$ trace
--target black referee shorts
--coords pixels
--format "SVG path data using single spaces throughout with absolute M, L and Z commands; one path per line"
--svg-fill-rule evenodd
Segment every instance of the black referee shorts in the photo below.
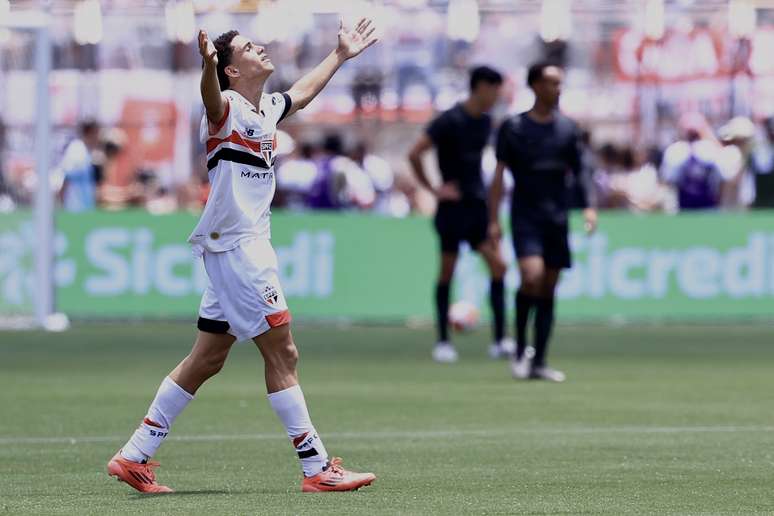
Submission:
M 439 237 L 441 251 L 445 253 L 457 253 L 461 242 L 467 241 L 474 250 L 487 239 L 488 229 L 488 212 L 486 202 L 482 200 L 466 200 L 454 202 L 440 202 L 434 220 L 434 225 Z
M 572 264 L 569 243 L 569 237 L 568 224 L 535 220 L 531 218 L 517 215 L 513 215 L 511 228 L 513 244 L 517 258 L 523 258 L 531 256 L 542 256 L 546 266 L 554 269 L 570 268 Z

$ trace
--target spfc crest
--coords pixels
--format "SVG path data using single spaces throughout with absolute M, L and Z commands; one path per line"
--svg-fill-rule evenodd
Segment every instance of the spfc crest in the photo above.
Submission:
M 279 294 L 276 288 L 268 284 L 263 291 L 263 298 L 268 304 L 273 305 L 277 303 L 279 299 Z
M 261 140 L 260 145 L 260 150 L 261 154 L 265 161 L 267 165 L 271 165 L 274 156 L 275 142 L 272 138 L 271 140 Z

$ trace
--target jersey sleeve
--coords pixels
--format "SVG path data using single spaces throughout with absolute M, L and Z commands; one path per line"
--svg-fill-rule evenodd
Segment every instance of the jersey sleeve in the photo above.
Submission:
M 209 138 L 216 137 L 223 137 L 226 135 L 230 134 L 231 129 L 232 99 L 227 93 L 223 93 L 227 101 L 222 118 L 217 124 L 213 124 L 208 120 L 206 112 L 203 114 L 200 126 L 200 139 L 201 143 L 206 143 Z
M 280 93 L 276 92 L 269 95 L 267 100 L 269 105 L 265 107 L 261 106 L 265 111 L 266 115 L 277 124 L 283 120 L 288 114 L 292 105 L 292 101 L 288 93 L 284 92 Z

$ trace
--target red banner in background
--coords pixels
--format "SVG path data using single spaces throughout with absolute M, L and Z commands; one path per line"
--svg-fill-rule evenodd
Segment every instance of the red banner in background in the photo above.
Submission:
M 755 77 L 774 76 L 774 26 L 760 29 L 748 39 L 737 39 L 728 34 L 705 28 L 695 28 L 689 32 L 669 31 L 659 40 L 650 39 L 641 32 L 631 29 L 622 30 L 614 37 L 615 69 L 618 79 L 622 81 L 635 81 L 647 83 L 680 82 L 727 77 L 736 74 L 745 74 Z

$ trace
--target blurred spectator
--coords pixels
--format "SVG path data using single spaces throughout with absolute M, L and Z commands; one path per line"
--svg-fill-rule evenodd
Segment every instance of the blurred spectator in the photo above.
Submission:
M 375 191 L 368 175 L 352 160 L 344 155 L 343 145 L 341 137 L 335 133 L 326 137 L 323 146 L 323 151 L 317 162 L 317 172 L 316 177 L 308 193 L 307 200 L 308 206 L 314 209 L 341 210 L 354 207 L 363 209 L 371 207 L 376 199 Z
M 305 206 L 307 193 L 312 187 L 317 177 L 317 165 L 315 161 L 316 149 L 311 143 L 303 143 L 296 147 L 292 154 L 283 160 L 278 169 L 277 176 L 277 195 L 274 199 L 278 206 L 299 209 Z
M 676 210 L 676 199 L 670 188 L 664 185 L 659 178 L 654 152 L 648 152 L 630 147 L 626 147 L 615 153 L 619 160 L 617 172 L 610 175 L 607 184 L 607 203 L 608 207 L 622 208 L 637 212 L 662 211 L 672 212 Z
M 745 117 L 735 117 L 718 130 L 719 138 L 723 145 L 720 160 L 721 168 L 728 170 L 731 178 L 724 189 L 722 206 L 730 208 L 748 207 L 753 203 L 755 192 L 753 177 L 747 172 L 747 165 L 750 161 L 751 146 L 755 133 L 755 127 L 751 120 Z
M 750 169 L 752 173 L 755 191 L 753 207 L 758 208 L 774 208 L 774 116 L 766 119 L 763 124 L 765 139 L 757 144 L 753 150 L 750 162 Z
M 67 146 L 64 152 L 64 156 L 59 166 L 64 177 L 63 190 L 63 206 L 65 210 L 77 212 L 94 209 L 96 204 L 97 175 L 92 153 L 97 149 L 99 142 L 99 126 L 94 120 L 86 120 L 79 125 L 79 136 L 71 141 Z
M 718 208 L 725 197 L 724 191 L 733 181 L 740 171 L 732 159 L 724 158 L 722 148 L 715 138 L 705 118 L 700 113 L 688 113 L 681 118 L 680 123 L 683 139 L 671 144 L 665 151 L 661 168 L 661 177 L 664 182 L 674 187 L 677 193 L 679 210 L 709 209 Z
M 4 167 L 5 159 L 4 153 L 5 149 L 5 125 L 1 117 L 0 119 L 0 213 L 6 213 L 14 210 L 16 205 L 13 196 L 11 188 L 6 179 Z
M 358 142 L 351 152 L 351 158 L 367 176 L 371 182 L 376 196 L 373 206 L 374 211 L 387 215 L 399 217 L 407 216 L 411 209 L 409 201 L 404 193 L 394 188 L 395 184 L 395 176 L 389 163 L 384 159 L 370 152 L 366 142 Z

